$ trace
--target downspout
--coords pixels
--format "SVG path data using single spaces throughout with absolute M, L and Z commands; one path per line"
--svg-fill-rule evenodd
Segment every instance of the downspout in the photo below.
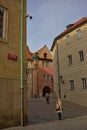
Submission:
M 58 76 L 58 90 L 59 98 L 61 98 L 61 94 L 60 81 L 60 73 L 59 60 L 59 50 L 58 43 L 56 43 L 57 53 L 57 64 Z
M 21 97 L 21 126 L 25 125 L 24 124 L 24 101 L 23 97 L 24 93 L 23 80 L 23 0 L 21 0 L 21 10 L 20 23 L 21 27 L 20 25 L 20 83 Z

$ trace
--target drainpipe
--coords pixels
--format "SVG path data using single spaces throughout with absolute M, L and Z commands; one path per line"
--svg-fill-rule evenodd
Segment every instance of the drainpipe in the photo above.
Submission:
M 21 0 L 21 12 L 20 21 L 21 19 L 20 24 L 20 83 L 21 97 L 21 126 L 25 125 L 24 124 L 24 98 L 23 100 L 24 93 L 23 80 L 23 0 Z
M 57 53 L 57 64 L 58 76 L 58 90 L 59 98 L 61 98 L 61 94 L 60 81 L 60 73 L 59 60 L 59 50 L 58 43 L 56 43 Z

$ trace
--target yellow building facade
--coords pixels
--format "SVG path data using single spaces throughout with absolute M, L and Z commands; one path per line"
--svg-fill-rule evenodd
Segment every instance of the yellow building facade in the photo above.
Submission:
M 87 100 L 86 102 L 87 96 L 87 18 L 85 17 L 81 19 L 73 24 L 68 25 L 66 30 L 55 38 L 51 48 L 51 50 L 53 53 L 54 74 L 54 85 L 56 94 L 65 100 L 67 100 L 76 103 L 86 106 L 87 106 Z
M 1 128 L 10 126 L 19 125 L 20 125 L 21 119 L 21 88 L 20 82 L 21 74 L 21 57 L 21 40 L 20 36 L 21 30 L 21 1 L 19 0 L 9 0 L 9 2 L 6 0 L 0 0 L 0 105 L 0 126 Z M 26 0 L 23 0 L 23 41 L 23 48 L 22 52 L 23 58 L 22 56 L 23 69 L 22 67 L 23 75 L 23 84 L 24 96 L 23 100 L 24 104 L 23 112 L 24 118 L 24 123 L 28 122 L 27 121 L 27 101 L 26 74 L 26 57 L 25 52 L 26 44 L 26 21 L 25 17 L 26 11 Z

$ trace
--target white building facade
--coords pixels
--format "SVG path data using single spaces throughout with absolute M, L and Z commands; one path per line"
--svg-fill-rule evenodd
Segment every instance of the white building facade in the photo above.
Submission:
M 54 74 L 54 86 L 56 94 L 65 100 L 66 100 L 83 105 L 87 106 L 87 69 L 87 18 L 85 17 L 81 19 L 80 20 L 73 24 L 68 25 L 66 30 L 62 33 L 56 37 L 51 48 L 51 50 L 53 53 Z

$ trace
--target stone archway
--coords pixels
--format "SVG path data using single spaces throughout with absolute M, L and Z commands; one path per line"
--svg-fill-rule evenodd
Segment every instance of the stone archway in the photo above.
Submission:
M 50 87 L 46 86 L 43 88 L 43 95 L 45 98 L 45 94 L 48 93 L 50 94 Z

